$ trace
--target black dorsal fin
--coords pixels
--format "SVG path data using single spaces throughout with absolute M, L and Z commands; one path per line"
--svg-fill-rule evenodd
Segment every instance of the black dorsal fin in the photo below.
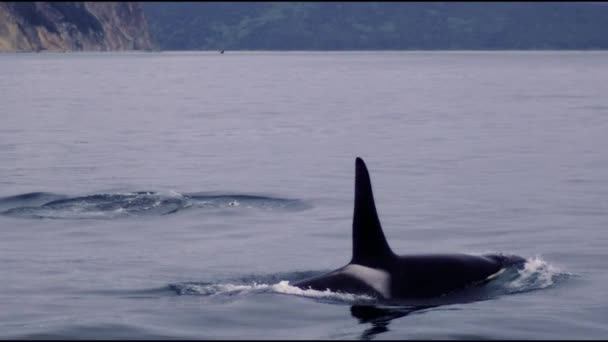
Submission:
M 370 177 L 366 166 L 362 159 L 358 157 L 356 160 L 355 193 L 353 220 L 353 253 L 351 263 L 372 267 L 379 267 L 386 264 L 388 260 L 394 256 L 385 238 L 377 213 L 373 196 Z

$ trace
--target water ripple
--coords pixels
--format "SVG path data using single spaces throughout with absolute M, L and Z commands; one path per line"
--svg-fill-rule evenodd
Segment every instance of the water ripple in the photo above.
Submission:
M 109 219 L 148 215 L 161 215 L 174 214 L 186 209 L 226 209 L 230 210 L 249 209 L 278 210 L 300 210 L 310 208 L 309 204 L 301 200 L 248 194 L 208 193 L 202 192 L 185 194 L 173 192 L 138 191 L 140 192 L 108 193 L 99 193 L 76 197 L 59 194 L 40 192 L 35 192 L 0 198 L 0 215 L 24 218 L 81 219 Z

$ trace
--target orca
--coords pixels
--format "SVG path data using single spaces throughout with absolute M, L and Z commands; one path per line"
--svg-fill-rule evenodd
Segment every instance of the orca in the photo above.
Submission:
M 354 208 L 352 226 L 352 258 L 348 264 L 333 271 L 295 282 L 292 285 L 298 288 L 368 295 L 381 299 L 391 300 L 435 298 L 486 283 L 495 277 L 506 268 L 511 266 L 522 267 L 526 259 L 513 255 L 491 254 L 480 255 L 462 254 L 440 254 L 398 255 L 394 253 L 388 244 L 381 226 L 374 201 L 369 173 L 363 159 L 356 157 Z

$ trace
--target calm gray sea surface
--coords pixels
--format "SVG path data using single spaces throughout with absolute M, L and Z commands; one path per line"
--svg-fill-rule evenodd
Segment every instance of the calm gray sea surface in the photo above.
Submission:
M 608 52 L 227 52 L 223 55 L 213 52 L 27 54 L 1 54 L 0 62 L 0 338 L 263 338 L 314 339 L 607 338 L 608 326 Z M 475 301 L 420 308 L 385 304 L 353 294 L 298 290 L 288 283 L 341 266 L 350 260 L 355 160 L 362 156 L 370 170 L 379 214 L 389 242 L 396 253 L 499 252 L 527 257 L 526 267 L 513 278 L 495 283 L 491 295 Z

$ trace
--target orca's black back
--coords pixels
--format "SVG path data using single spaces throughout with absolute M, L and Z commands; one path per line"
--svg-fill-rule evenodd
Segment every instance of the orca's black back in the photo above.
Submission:
M 497 273 L 503 267 L 502 263 L 490 257 L 464 254 L 427 254 L 425 255 L 410 255 L 397 257 L 388 269 L 391 275 L 391 292 L 394 297 L 405 298 L 416 298 L 431 297 L 444 294 L 454 290 L 461 289 L 470 285 L 484 281 L 491 275 Z

